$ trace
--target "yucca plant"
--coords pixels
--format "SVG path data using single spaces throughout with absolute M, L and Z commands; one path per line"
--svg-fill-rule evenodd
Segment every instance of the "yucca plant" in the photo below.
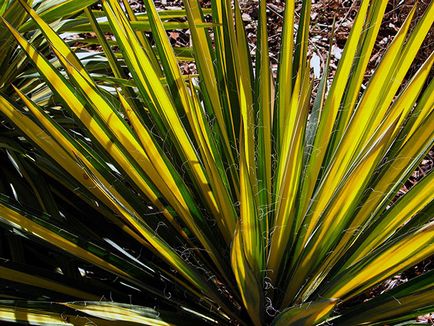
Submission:
M 46 324 L 135 324 L 164 325 L 237 324 L 242 325 L 397 324 L 433 310 L 434 274 L 430 271 L 364 302 L 360 295 L 434 254 L 433 173 L 428 174 L 398 201 L 395 195 L 433 145 L 434 81 L 428 81 L 434 58 L 433 53 L 412 77 L 406 75 L 434 20 L 434 1 L 413 27 L 414 7 L 368 81 L 363 80 L 387 4 L 384 0 L 363 0 L 331 84 L 326 63 L 318 88 L 310 75 L 308 51 L 310 1 L 304 1 L 298 28 L 295 33 L 294 2 L 286 3 L 277 78 L 272 77 L 268 55 L 266 1 L 259 2 L 257 49 L 252 61 L 237 0 L 212 1 L 211 22 L 206 21 L 198 0 L 183 0 L 184 10 L 164 14 L 157 11 L 153 1 L 145 0 L 146 16 L 134 14 L 127 1 L 101 0 L 102 11 L 85 8 L 74 25 L 77 30 L 94 32 L 103 51 L 105 75 L 98 75 L 84 66 L 80 58 L 48 24 L 54 21 L 37 14 L 25 0 L 18 1 L 53 52 L 39 52 L 30 35 L 7 17 L 2 19 L 4 28 L 37 69 L 41 84 L 50 87 L 50 101 L 36 102 L 31 91 L 14 86 L 14 92 L 4 90 L 0 97 L 1 129 L 0 221 L 2 226 L 0 273 L 1 282 L 0 321 Z M 174 50 L 165 31 L 186 24 L 168 22 L 168 18 L 186 16 L 193 47 Z M 197 75 L 181 75 L 179 61 L 192 59 L 197 69 Z M 115 42 L 107 40 L 106 32 L 114 35 Z M 152 41 L 143 32 L 150 30 Z

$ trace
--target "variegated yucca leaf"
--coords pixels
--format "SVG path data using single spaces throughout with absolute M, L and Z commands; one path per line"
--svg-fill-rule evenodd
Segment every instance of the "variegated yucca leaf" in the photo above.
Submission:
M 0 71 L 0 235 L 0 321 L 41 324 L 104 324 L 193 325 L 199 324 L 276 325 L 313 325 L 325 322 L 338 325 L 401 323 L 433 310 L 433 272 L 428 272 L 358 305 L 365 292 L 433 255 L 434 224 L 433 219 L 434 177 L 430 172 L 398 200 L 395 195 L 434 145 L 434 82 L 431 75 L 434 53 L 412 75 L 408 72 L 434 21 L 434 1 L 416 21 L 415 6 L 385 52 L 373 75 L 367 80 L 365 75 L 386 8 L 387 0 L 363 0 L 332 81 L 328 83 L 330 53 L 318 87 L 310 74 L 308 53 L 311 2 L 304 0 L 296 29 L 294 2 L 286 2 L 277 77 L 273 77 L 269 59 L 266 0 L 259 1 L 257 47 L 252 59 L 238 0 L 211 1 L 211 9 L 202 9 L 198 0 L 184 0 L 182 10 L 158 11 L 153 0 L 143 0 L 146 13 L 134 13 L 127 0 L 61 1 L 0 1 L 1 24 Z M 189 29 L 192 47 L 172 47 L 166 30 Z M 95 39 L 79 39 L 85 49 L 65 40 L 65 33 L 93 32 Z M 196 75 L 183 75 L 179 67 L 183 60 L 195 63 Z M 102 51 L 85 55 L 87 47 L 96 44 Z M 3 44 L 14 45 L 14 54 Z
M 25 52 L 20 49 L 12 36 L 6 28 L 0 29 L 0 68 L 1 72 L 0 79 L 0 90 L 5 93 L 10 93 L 12 83 L 24 91 L 32 94 L 32 98 L 39 103 L 46 103 L 50 100 L 51 92 L 44 83 L 40 83 L 40 77 L 37 71 L 27 58 Z M 39 14 L 50 22 L 53 29 L 60 33 L 66 21 L 74 21 L 76 15 L 83 11 L 83 9 L 91 5 L 95 4 L 98 0 L 87 0 L 78 2 L 70 0 L 62 0 L 32 1 L 25 1 L 34 8 Z M 48 44 L 39 30 L 37 25 L 32 20 L 18 1 L 13 1 L 5 0 L 0 2 L 0 14 L 18 30 L 28 32 L 30 42 L 37 47 L 39 51 L 45 55 L 49 55 L 50 51 Z M 99 61 L 103 64 L 104 58 L 96 53 L 92 54 L 83 52 L 76 54 L 82 59 L 84 64 L 92 71 L 99 71 L 92 66 L 92 62 Z M 70 45 L 76 42 L 70 39 L 79 36 L 72 31 L 69 35 L 65 37 Z M 52 59 L 53 64 L 59 66 L 55 59 Z

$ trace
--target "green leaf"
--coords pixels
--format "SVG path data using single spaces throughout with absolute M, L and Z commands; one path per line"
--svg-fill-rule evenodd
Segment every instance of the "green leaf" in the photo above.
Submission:
M 338 301 L 335 299 L 323 299 L 323 300 L 311 302 L 304 303 L 298 306 L 291 307 L 287 308 L 279 313 L 274 320 L 272 326 L 294 325 L 313 325 L 318 324 L 328 316 Z
M 368 323 L 374 325 L 397 323 L 411 319 L 431 312 L 434 307 L 432 296 L 434 289 L 432 281 L 434 275 L 434 271 L 429 271 L 424 274 L 397 286 L 392 289 L 381 294 L 372 299 L 344 312 L 340 317 L 333 321 L 338 325 L 361 324 Z

